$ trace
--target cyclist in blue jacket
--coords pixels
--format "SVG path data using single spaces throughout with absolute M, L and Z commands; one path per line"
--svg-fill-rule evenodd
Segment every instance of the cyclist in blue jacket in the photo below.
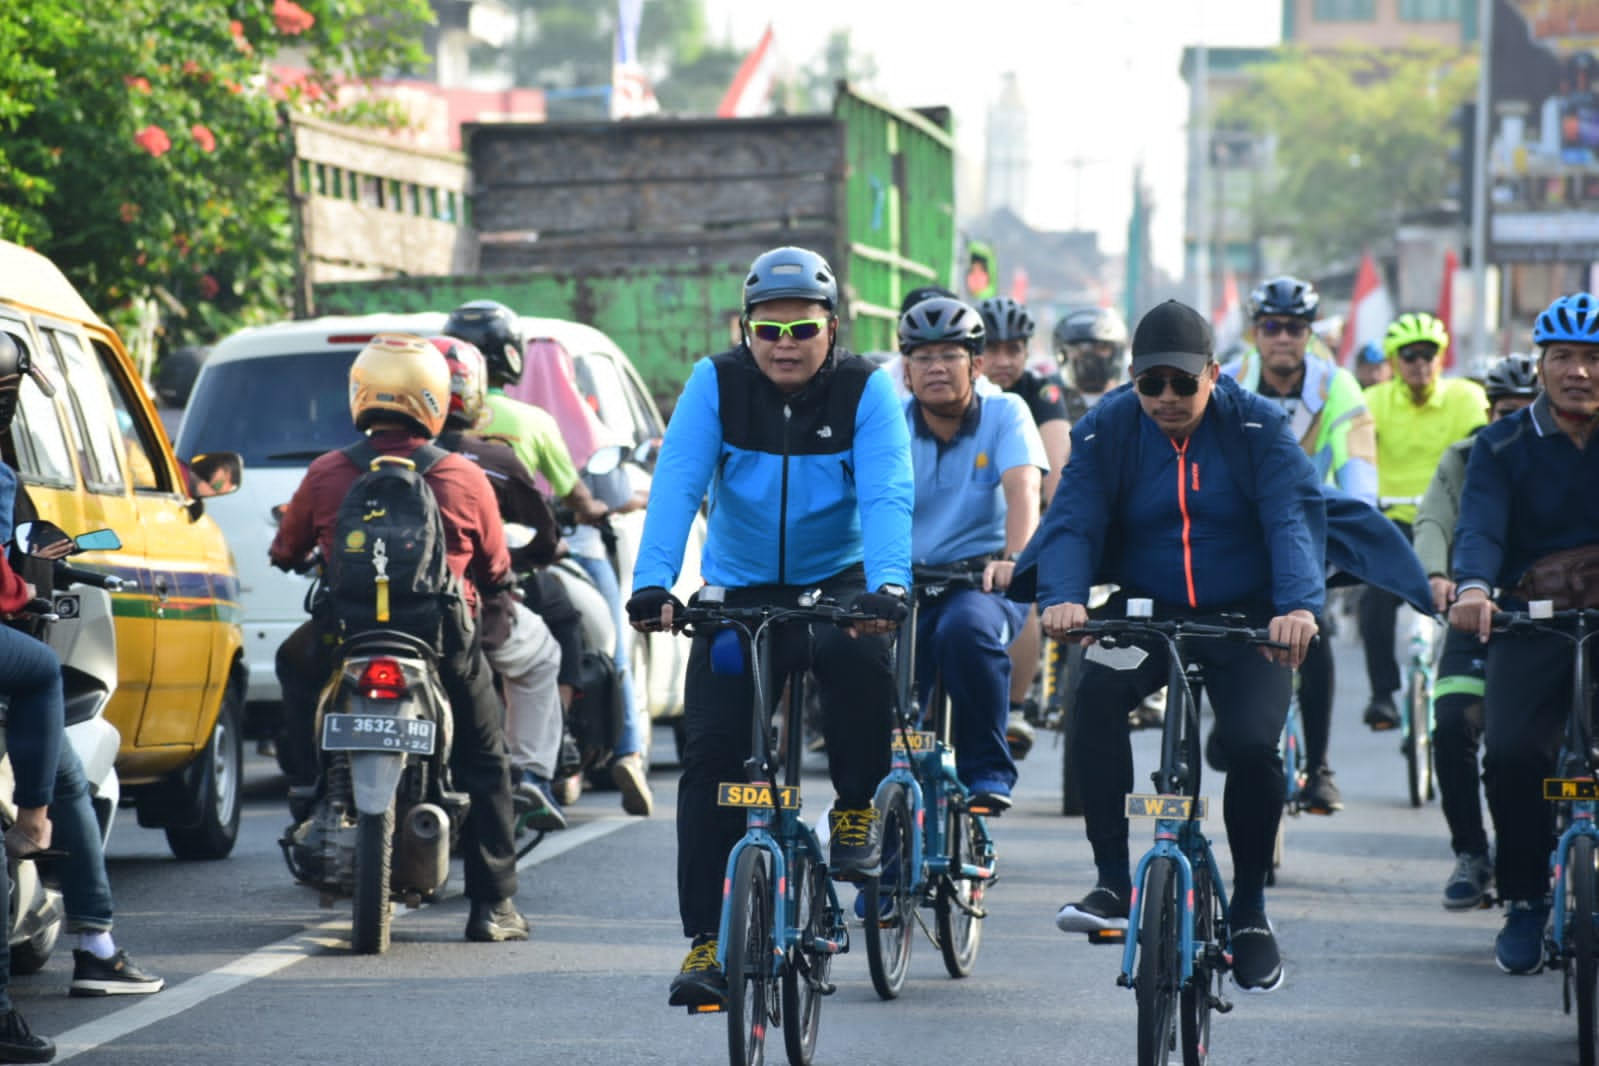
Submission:
M 691 523 L 703 499 L 709 504 L 701 571 L 707 584 L 728 588 L 728 605 L 790 604 L 813 587 L 878 618 L 847 631 L 828 626 L 782 630 L 773 645 L 774 666 L 785 672 L 811 667 L 819 684 L 830 772 L 837 797 L 829 816 L 833 876 L 857 880 L 880 872 L 880 829 L 871 797 L 888 768 L 894 682 L 889 632 L 905 613 L 914 493 L 906 420 L 888 377 L 867 361 L 836 347 L 838 284 L 824 257 L 805 249 L 782 246 L 757 257 L 743 282 L 743 344 L 696 363 L 671 418 L 656 467 L 628 612 L 636 629 L 670 628 L 678 601 L 671 595 Z M 678 897 L 684 933 L 693 943 L 668 999 L 675 1006 L 724 1005 L 728 984 L 716 961 L 723 878 L 730 848 L 745 831 L 745 814 L 716 804 L 717 782 L 741 780 L 749 748 L 750 672 L 714 673 L 707 635 L 693 641 L 685 686 L 685 737 L 678 802 Z
M 1281 407 L 1218 377 L 1211 329 L 1201 314 L 1172 300 L 1143 316 L 1133 336 L 1131 372 L 1136 386 L 1111 393 L 1074 427 L 1071 461 L 1042 525 L 1017 567 L 1037 566 L 1037 595 L 1045 631 L 1058 638 L 1089 620 L 1086 603 L 1091 585 L 1110 582 L 1122 587 L 1112 609 L 1126 596 L 1153 599 L 1156 616 L 1210 619 L 1234 611 L 1290 648 L 1265 654 L 1233 642 L 1196 642 L 1187 653 L 1202 664 L 1228 765 L 1223 812 L 1235 870 L 1230 926 L 1234 979 L 1242 989 L 1266 991 L 1278 986 L 1283 976 L 1274 932 L 1266 919 L 1264 890 L 1286 783 L 1278 743 L 1291 693 L 1291 670 L 1303 660 L 1323 605 L 1326 517 L 1317 471 L 1293 437 Z M 1167 664 L 1159 654 L 1129 664 L 1089 648 L 1076 704 L 1080 708 L 1075 753 L 1099 883 L 1083 900 L 1062 906 L 1056 922 L 1066 932 L 1126 928 L 1132 885 L 1123 796 L 1132 790 L 1133 769 L 1126 713 L 1165 681 Z

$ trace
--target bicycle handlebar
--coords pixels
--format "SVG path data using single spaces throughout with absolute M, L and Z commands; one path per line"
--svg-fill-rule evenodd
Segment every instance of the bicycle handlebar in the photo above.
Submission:
M 1092 636 L 1109 646 L 1114 646 L 1116 638 L 1143 635 L 1153 635 L 1168 639 L 1187 637 L 1236 640 L 1250 645 L 1288 651 L 1289 645 L 1271 638 L 1269 630 L 1245 626 L 1219 625 L 1181 620 L 1134 619 L 1111 619 L 1091 621 L 1080 627 L 1067 631 L 1066 636 Z
M 1597 627 L 1587 633 L 1583 639 L 1599 635 L 1599 608 L 1572 608 L 1553 611 L 1546 616 L 1536 617 L 1525 611 L 1494 612 L 1491 619 L 1492 630 L 1502 633 L 1523 633 L 1534 632 L 1576 639 L 1567 626 L 1580 620 Z
M 694 626 L 732 624 L 747 628 L 758 627 L 777 621 L 821 621 L 843 626 L 880 620 L 877 615 L 853 610 L 826 599 L 818 599 L 808 605 L 761 604 L 745 606 L 692 603 L 673 613 L 673 628 L 695 636 Z

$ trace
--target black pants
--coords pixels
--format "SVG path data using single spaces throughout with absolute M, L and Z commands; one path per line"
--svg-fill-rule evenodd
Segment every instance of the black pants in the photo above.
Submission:
M 1334 662 L 1329 631 L 1324 619 L 1318 617 L 1317 622 L 1321 637 L 1311 644 L 1299 669 L 1299 702 L 1305 742 L 1306 769 L 1310 772 L 1326 766 L 1335 680 Z
M 1547 896 L 1550 888 L 1549 860 L 1554 842 L 1550 805 L 1542 796 L 1542 780 L 1554 773 L 1571 699 L 1572 653 L 1570 644 L 1558 638 L 1504 634 L 1495 636 L 1488 646 L 1486 662 L 1484 782 L 1497 840 L 1496 881 L 1500 896 L 1506 900 L 1539 900 Z
M 1365 661 L 1372 699 L 1390 698 L 1401 688 L 1401 677 L 1395 646 L 1396 613 L 1401 602 L 1400 596 L 1368 584 L 1362 590 L 1359 602 L 1358 619 L 1364 647 Z M 1411 524 L 1395 521 L 1408 540 L 1413 536 Z
M 717 805 L 717 783 L 745 781 L 744 761 L 751 755 L 753 690 L 750 669 L 735 675 L 712 672 L 709 637 L 701 634 L 692 643 L 685 684 L 684 745 L 677 811 L 679 907 L 686 937 L 719 930 L 723 879 L 730 849 L 746 830 L 746 811 Z M 829 769 L 839 810 L 870 807 L 877 785 L 888 772 L 894 686 L 891 635 L 852 637 L 830 624 L 785 627 L 773 642 L 774 696 L 781 691 L 781 677 L 810 666 L 819 685 Z M 730 591 L 728 604 L 791 603 L 805 589 L 771 587 Z M 824 582 L 824 590 L 847 604 L 861 588 L 858 577 Z M 811 797 L 805 808 L 812 816 L 826 804 L 824 797 Z
M 488 903 L 515 896 L 517 881 L 508 752 L 503 731 L 504 710 L 493 688 L 493 675 L 474 633 L 445 641 L 454 650 L 439 659 L 441 680 L 450 701 L 455 730 L 450 766 L 454 787 L 469 794 L 471 803 L 461 841 L 467 898 Z M 313 784 L 319 770 L 313 727 L 318 694 L 339 661 L 338 647 L 329 630 L 310 619 L 291 634 L 279 648 L 275 667 L 283 693 L 283 714 L 279 745 L 291 784 Z
M 1487 855 L 1488 841 L 1484 825 L 1478 760 L 1484 725 L 1483 679 L 1486 649 L 1476 636 L 1451 628 L 1447 630 L 1437 672 L 1434 700 L 1433 756 L 1442 809 L 1450 832 L 1452 850 L 1457 854 Z
M 1204 668 L 1205 688 L 1216 716 L 1218 736 L 1229 765 L 1224 790 L 1224 819 L 1234 861 L 1235 896 L 1244 901 L 1262 896 L 1282 809 L 1286 778 L 1278 747 L 1291 695 L 1291 672 L 1265 659 L 1257 649 L 1227 641 L 1193 640 L 1185 647 L 1185 654 Z M 1167 682 L 1168 660 L 1158 646 L 1133 670 L 1117 670 L 1087 658 L 1075 704 L 1078 711 L 1075 758 L 1084 800 L 1085 828 L 1102 881 L 1114 882 L 1130 876 L 1128 833 L 1124 796 L 1135 790 L 1128 712 Z M 1168 715 L 1177 709 L 1169 694 Z

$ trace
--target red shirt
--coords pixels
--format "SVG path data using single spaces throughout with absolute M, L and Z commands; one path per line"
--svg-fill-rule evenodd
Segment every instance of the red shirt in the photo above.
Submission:
M 24 579 L 12 570 L 4 552 L 0 550 L 0 613 L 13 614 L 23 609 L 32 599 Z
M 448 453 L 429 469 L 424 478 L 437 499 L 445 528 L 447 560 L 450 569 L 462 579 L 469 602 L 475 607 L 479 601 L 478 588 L 503 585 L 511 567 L 494 492 L 480 466 L 457 454 Z M 314 546 L 320 546 L 325 560 L 333 557 L 333 526 L 341 503 L 361 472 L 339 450 L 323 454 L 312 462 L 283 515 L 269 553 L 272 564 L 288 571 L 301 563 Z M 407 456 L 428 441 L 403 430 L 373 430 L 368 439 L 381 454 Z

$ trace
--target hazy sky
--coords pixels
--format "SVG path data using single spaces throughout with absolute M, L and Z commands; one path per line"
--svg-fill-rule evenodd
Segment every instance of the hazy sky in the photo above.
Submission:
M 961 150 L 980 161 L 987 107 L 998 95 L 1004 70 L 1016 70 L 1029 111 L 1031 179 L 1026 215 L 1040 228 L 1071 228 L 1078 208 L 1075 170 L 1066 162 L 1077 155 L 1093 161 L 1081 168 L 1081 224 L 1099 231 L 1102 250 L 1124 249 L 1133 167 L 1141 160 L 1157 201 L 1154 234 L 1156 260 L 1170 272 L 1181 271 L 1187 89 L 1178 72 L 1182 47 L 1203 37 L 1212 46 L 1273 44 L 1281 38 L 1281 0 L 991 0 L 971 5 L 897 0 L 809 0 L 779 4 L 752 0 L 705 0 L 710 26 L 717 37 L 730 32 L 735 45 L 752 46 L 769 21 L 784 59 L 799 65 L 818 54 L 833 26 L 850 26 L 856 47 L 876 56 L 878 95 L 895 106 L 949 105 L 954 111 Z

